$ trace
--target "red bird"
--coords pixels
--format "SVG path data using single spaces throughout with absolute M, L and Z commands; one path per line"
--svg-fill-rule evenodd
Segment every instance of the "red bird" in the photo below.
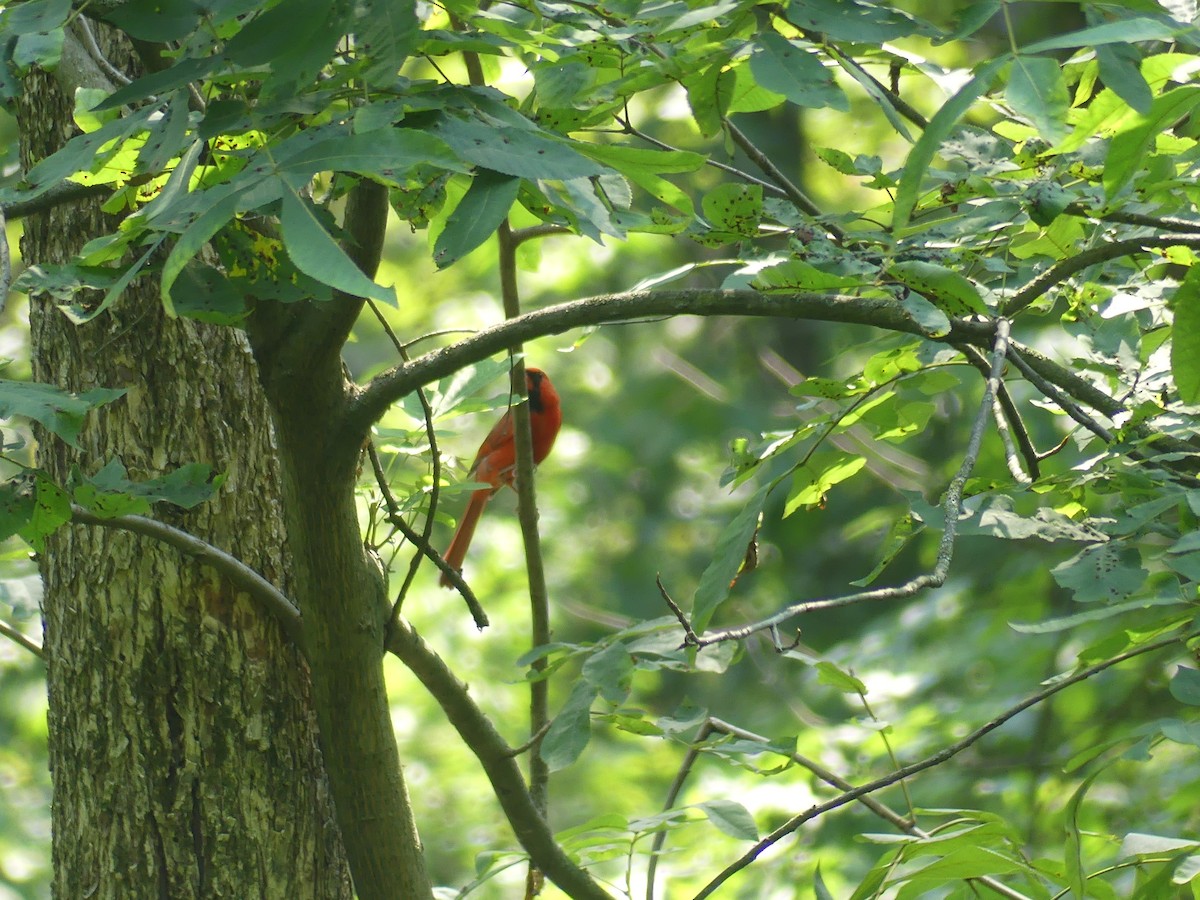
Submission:
M 451 542 L 444 555 L 445 560 L 455 571 L 461 571 L 463 562 L 480 517 L 490 499 L 501 487 L 512 484 L 515 472 L 515 451 L 513 417 L 510 409 L 504 414 L 481 444 L 469 473 L 474 481 L 489 484 L 491 488 L 482 488 L 472 494 Z M 560 399 L 549 378 L 538 368 L 526 367 L 526 385 L 529 405 L 534 464 L 540 463 L 549 454 L 561 425 Z M 444 572 L 439 582 L 446 587 L 454 586 Z

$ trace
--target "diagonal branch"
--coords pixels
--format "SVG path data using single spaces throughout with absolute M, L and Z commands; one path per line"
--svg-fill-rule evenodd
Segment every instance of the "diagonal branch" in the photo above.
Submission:
M 837 797 L 793 817 L 762 839 L 710 881 L 692 900 L 700 900 L 711 895 L 731 877 L 751 864 L 767 849 L 805 824 L 825 813 L 850 803 L 918 773 L 946 762 L 1022 712 L 1048 699 L 1063 690 L 1086 680 L 1107 669 L 1133 658 L 1200 637 L 1200 631 L 1173 636 L 1135 648 L 1082 670 L 1031 695 L 948 747 L 917 762 L 896 770 L 886 776 L 842 793 Z
M 526 786 L 514 752 L 471 698 L 467 688 L 406 620 L 399 619 L 389 636 L 388 647 L 418 678 L 441 707 L 447 718 L 480 762 L 521 844 L 530 855 L 532 862 L 570 897 L 585 900 L 609 900 L 609 895 L 582 869 L 569 858 L 555 839 Z
M 43 648 L 34 641 L 19 630 L 6 622 L 0 621 L 0 634 L 18 644 L 35 655 L 40 658 L 44 658 Z
M 1200 234 L 1168 234 L 1125 239 L 1099 245 L 1062 260 L 1047 269 L 1006 300 L 1001 307 L 1002 314 L 1011 317 L 1028 307 L 1051 289 L 1075 274 L 1099 263 L 1129 255 L 1155 247 L 1182 246 L 1200 249 Z
M 99 516 L 81 507 L 72 505 L 72 520 L 78 523 L 119 530 L 152 538 L 168 545 L 212 568 L 257 601 L 273 615 L 290 638 L 303 650 L 302 628 L 299 610 L 287 596 L 252 568 L 230 554 L 180 529 L 143 516 L 129 515 L 107 518 Z

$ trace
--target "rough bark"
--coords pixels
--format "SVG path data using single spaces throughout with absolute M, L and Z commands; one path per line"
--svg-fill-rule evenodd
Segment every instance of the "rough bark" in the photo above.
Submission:
M 348 871 L 320 753 L 307 668 L 273 620 L 211 571 L 148 539 L 89 527 L 68 527 L 51 536 L 40 561 L 44 584 L 45 646 L 50 700 L 49 749 L 53 778 L 54 893 L 61 898 L 195 897 L 350 898 Z M 77 391 L 97 386 L 128 388 L 128 396 L 91 416 L 78 452 L 45 435 L 38 450 L 39 464 L 61 482 L 74 464 L 92 472 L 111 457 L 121 459 L 134 478 L 156 476 L 188 462 L 206 461 L 229 476 L 217 499 L 186 514 L 161 508 L 155 514 L 235 554 L 286 590 L 291 588 L 278 467 L 269 416 L 252 357 L 239 332 L 165 318 L 151 281 L 133 286 L 111 312 L 77 327 L 47 301 L 31 304 L 34 378 Z M 111 228 L 92 206 L 72 206 L 26 220 L 22 249 L 26 262 L 64 262 L 87 240 Z M 24 164 L 51 153 L 71 132 L 70 104 L 47 78 L 32 78 L 20 108 Z
M 345 380 L 339 352 L 363 301 L 341 294 L 330 302 L 288 307 L 262 305 L 250 318 L 249 331 L 275 418 L 284 483 L 283 506 L 295 561 L 295 598 L 300 607 L 322 741 L 340 828 L 361 900 L 417 900 L 433 896 L 399 760 L 383 676 L 384 628 L 389 611 L 381 567 L 367 556 L 362 543 L 354 492 L 362 441 L 344 425 L 351 387 Z M 374 274 L 386 221 L 387 199 L 383 188 L 367 183 L 353 190 L 346 211 L 346 229 L 353 237 L 354 259 L 369 276 Z

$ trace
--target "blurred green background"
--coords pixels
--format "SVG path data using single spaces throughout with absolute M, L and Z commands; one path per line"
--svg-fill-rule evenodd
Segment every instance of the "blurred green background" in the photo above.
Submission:
M 787 388 L 804 376 L 850 377 L 892 340 L 866 329 L 812 323 L 682 318 L 566 334 L 526 346 L 527 360 L 549 372 L 563 400 L 564 428 L 537 481 L 555 641 L 591 643 L 633 623 L 668 616 L 655 577 L 680 601 L 690 599 L 719 534 L 749 492 L 722 487 L 733 441 L 796 428 L 803 415 Z M 1003 542 L 964 536 L 947 586 L 912 601 L 806 615 L 796 652 L 779 655 L 763 637 L 749 640 L 725 673 L 636 672 L 628 704 L 660 717 L 694 706 L 760 735 L 794 738 L 797 751 L 858 783 L 892 769 L 882 730 L 902 761 L 911 762 L 962 736 L 1070 665 L 1088 640 L 1086 628 L 1059 635 L 1018 635 L 1007 623 L 1040 619 L 1066 608 L 1069 599 L 1048 574 L 1069 552 L 1037 541 Z M 796 601 L 839 594 L 876 567 L 888 527 L 906 508 L 903 490 L 935 504 L 960 461 L 980 385 L 973 369 L 952 369 L 968 390 L 945 393 L 934 419 L 904 445 L 859 445 L 871 473 L 833 489 L 824 508 L 781 517 L 782 497 L 765 511 L 758 570 L 743 577 L 714 625 L 748 622 Z M 1034 856 L 1061 842 L 1063 807 L 1078 781 L 1062 774 L 1072 753 L 1100 742 L 1133 702 L 1149 717 L 1167 698 L 1164 672 L 1137 662 L 1020 716 L 950 765 L 920 776 L 909 788 L 913 806 L 993 809 L 1018 826 Z M 522 744 L 529 700 L 519 659 L 530 647 L 513 495 L 504 491 L 486 515 L 468 560 L 467 574 L 493 624 L 477 633 L 457 596 L 439 589 L 428 566 L 419 575 L 404 611 L 458 672 L 513 744 Z M 396 729 L 435 882 L 459 887 L 471 880 L 480 850 L 516 847 L 478 767 L 414 679 L 389 659 Z M 49 850 L 44 691 L 41 662 L 11 642 L 0 642 L 0 900 L 48 896 Z M 525 309 L 630 287 L 688 263 L 712 263 L 687 275 L 687 285 L 719 285 L 731 270 L 720 254 L 687 240 L 641 237 L 622 244 L 553 237 L 522 248 L 520 282 Z M 634 819 L 658 813 L 686 750 L 678 741 L 638 737 L 598 720 L 587 755 L 552 781 L 554 828 L 571 828 L 608 814 Z M 500 321 L 495 248 L 491 242 L 444 272 L 433 267 L 427 235 L 393 222 L 380 283 L 395 283 L 401 306 L 386 313 L 401 339 Z M 743 118 L 745 131 L 827 211 L 861 211 L 869 196 L 814 158 L 811 146 L 882 156 L 886 169 L 902 161 L 905 146 L 865 99 L 859 115 L 781 110 Z M 792 898 L 818 862 L 836 897 L 861 878 L 882 850 L 856 837 L 889 828 L 852 806 L 817 821 L 728 888 L 723 896 Z M 1197 825 L 1196 770 L 1178 764 L 1182 748 L 1167 744 L 1148 761 L 1118 761 L 1087 809 L 1098 832 L 1153 831 L 1157 821 Z M 762 779 L 719 760 L 703 760 L 689 779 L 681 803 L 733 798 L 755 813 L 761 834 L 831 792 L 776 755 L 737 753 L 738 764 L 779 771 Z M 703 823 L 671 834 L 664 866 L 672 881 L 666 897 L 690 894 L 746 846 Z M 0 561 L 0 615 L 37 638 L 37 577 L 27 551 L 12 543 Z M 440 419 L 441 451 L 457 459 L 459 480 L 497 411 Z M 394 349 L 373 317 L 362 320 L 345 357 L 360 380 L 396 362 Z M 665 92 L 639 113 L 647 129 L 682 147 L 704 147 L 680 113 L 678 96 Z M 0 346 L 9 379 L 28 375 L 23 300 L 14 297 L 3 315 Z M 938 533 L 915 540 L 888 569 L 881 583 L 898 583 L 932 566 Z M 867 684 L 869 708 L 819 680 L 811 662 L 821 658 L 851 670 Z M 931 47 L 913 39 L 903 47 L 956 66 L 987 57 L 992 34 L 970 43 Z M 1070 4 L 1017 4 L 1017 24 L 1056 32 L 1074 13 Z M 418 485 L 428 474 L 428 459 L 387 455 L 395 485 Z M 608 876 L 623 888 L 629 831 L 614 827 Z M 524 868 L 517 865 L 478 892 L 481 897 L 513 897 Z M 1008 478 L 998 442 L 988 440 L 976 476 Z M 927 81 L 901 81 L 904 97 L 928 113 L 937 107 Z M 13 121 L 0 114 L 0 145 L 10 179 L 16 160 Z M 1030 417 L 1040 447 L 1061 437 L 1060 422 L 1045 414 Z M 552 683 L 552 709 L 565 700 L 579 667 L 569 662 Z M 949 19 L 961 5 L 924 2 L 907 6 L 928 19 Z M 398 408 L 381 425 L 381 440 L 419 425 Z M 726 177 L 706 169 L 687 188 L 696 195 Z M 446 493 L 442 515 L 458 515 L 464 496 Z M 904 793 L 896 787 L 879 798 L 905 813 Z M 410 555 L 407 549 L 396 560 L 391 585 L 398 586 Z M 646 861 L 640 856 L 628 883 L 637 889 Z M 450 537 L 447 518 L 434 533 L 439 547 Z M 8 224 L 15 252 L 20 224 Z

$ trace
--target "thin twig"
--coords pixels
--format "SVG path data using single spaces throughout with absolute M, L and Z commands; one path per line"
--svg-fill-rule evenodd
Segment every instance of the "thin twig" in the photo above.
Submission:
M 7 222 L 4 208 L 0 206 L 0 314 L 6 307 L 12 280 L 10 247 L 7 236 Z
M 1034 445 L 1022 418 L 1005 383 L 1002 379 L 997 386 L 994 418 L 997 428 L 1005 447 L 1006 459 L 1010 472 L 1018 483 L 1029 483 L 1040 478 L 1039 454 Z M 989 364 L 985 356 L 972 346 L 961 344 L 956 347 L 971 364 L 987 378 L 989 371 Z M 1025 465 L 1024 470 L 1016 455 L 1018 448 Z
M 84 37 L 84 44 L 89 54 L 105 73 L 121 84 L 126 85 L 132 83 L 132 79 L 125 73 L 115 67 L 104 55 L 97 42 L 89 21 L 83 17 L 79 17 L 76 21 Z
M 1110 430 L 1084 411 L 1081 407 L 1063 392 L 1033 369 L 1024 358 L 1019 350 L 1014 347 L 1008 356 L 1016 367 L 1028 381 L 1063 410 L 1069 417 L 1107 443 L 1114 442 L 1114 435 Z
M 8 638 L 18 644 L 38 657 L 44 659 L 44 654 L 42 646 L 38 644 L 13 626 L 0 620 L 0 635 Z
M 1136 648 L 1087 668 L 1031 695 L 994 718 L 962 739 L 934 754 L 873 781 L 850 790 L 844 791 L 841 795 L 793 817 L 759 841 L 742 856 L 723 870 L 706 885 L 692 900 L 699 900 L 710 896 L 733 875 L 749 866 L 764 851 L 808 822 L 826 813 L 891 785 L 903 779 L 946 762 L 1022 712 L 1044 701 L 1065 689 L 1081 682 L 1113 666 L 1139 656 L 1200 637 L 1200 631 L 1178 635 Z
M 516 458 L 515 486 L 518 496 L 518 517 L 522 532 L 530 600 L 530 641 L 534 648 L 550 642 L 549 602 L 540 543 L 533 457 L 532 435 L 529 404 L 521 401 L 526 395 L 526 379 L 524 362 L 519 352 L 513 356 L 512 385 L 517 404 L 512 409 Z M 506 318 L 511 319 L 520 316 L 520 301 L 516 275 L 516 246 L 510 226 L 506 219 L 498 229 L 500 287 Z M 549 768 L 536 749 L 539 743 L 534 736 L 535 749 L 529 756 L 530 791 L 535 803 L 544 816 L 548 807 Z M 549 687 L 545 679 L 536 678 L 530 682 L 530 732 L 532 737 L 543 731 L 549 721 Z M 542 672 L 547 664 L 541 656 L 532 665 L 535 674 Z
M 1008 348 L 1010 324 L 1006 318 L 997 321 L 990 373 L 985 384 L 984 396 L 975 418 L 961 465 L 947 488 L 942 507 L 944 511 L 944 528 L 934 567 L 930 572 L 916 577 L 901 585 L 794 604 L 766 618 L 747 625 L 704 633 L 698 636 L 688 634 L 690 627 L 685 627 L 685 644 L 698 648 L 723 641 L 741 640 L 759 631 L 766 630 L 800 614 L 882 600 L 902 599 L 914 596 L 923 590 L 941 586 L 947 578 L 957 535 L 957 522 L 962 513 L 962 491 L 978 459 L 984 432 L 991 417 L 992 408 Z
M 779 169 L 769 157 L 764 153 L 729 119 L 725 117 L 723 124 L 734 142 L 767 177 L 778 185 L 797 209 L 818 220 L 822 218 L 824 212 Z M 845 239 L 845 232 L 839 227 L 827 222 L 821 222 L 822 227 L 839 243 Z
M 427 536 L 419 533 L 404 519 L 398 504 L 387 485 L 386 476 L 373 442 L 369 442 L 367 450 L 377 482 L 380 486 L 387 512 L 389 523 L 400 531 L 417 549 L 446 575 L 463 598 L 477 628 L 482 630 L 490 624 L 485 611 L 469 586 L 458 572 L 452 568 L 432 546 Z M 399 623 L 398 609 L 393 606 L 393 613 L 388 626 L 389 631 Z
M 441 469 L 440 453 L 433 421 L 433 411 L 423 386 L 415 390 L 422 410 L 431 461 L 431 477 L 432 481 L 429 504 L 421 537 L 427 546 L 431 537 L 440 493 Z M 404 600 L 417 572 L 423 554 L 419 549 L 410 562 L 409 569 L 393 604 L 388 627 L 399 616 Z M 392 496 L 382 467 L 379 462 L 377 453 L 372 442 L 369 446 L 377 482 L 383 492 L 392 520 L 399 519 L 398 506 Z M 406 347 L 400 340 L 375 301 L 368 299 L 367 303 L 402 360 L 408 363 L 409 357 Z M 468 605 L 475 617 L 477 627 L 485 627 L 487 623 L 486 614 L 479 618 L 483 611 L 476 601 L 467 600 Z

